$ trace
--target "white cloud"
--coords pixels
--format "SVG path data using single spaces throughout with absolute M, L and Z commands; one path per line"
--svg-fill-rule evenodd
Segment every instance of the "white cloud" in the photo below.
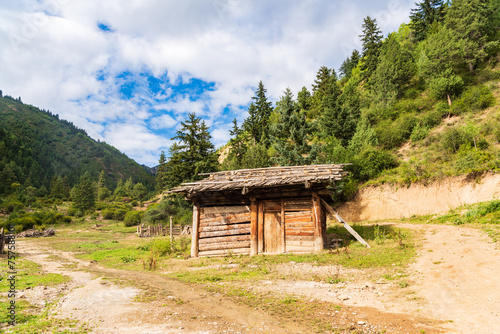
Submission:
M 176 128 L 187 112 L 195 112 L 213 126 L 212 135 L 218 145 L 228 139 L 229 119 L 236 117 L 241 121 L 244 117 L 239 107 L 248 104 L 258 82 L 262 79 L 271 99 L 277 100 L 287 86 L 296 94 L 304 86 L 310 89 L 318 68 L 323 65 L 337 69 L 354 48 L 360 48 L 359 36 L 363 19 L 368 15 L 377 19 L 384 34 L 397 29 L 399 24 L 407 20 L 413 0 L 335 2 L 328 0 L 264 0 L 246 1 L 240 0 L 128 1 L 126 7 L 121 0 L 25 0 L 0 4 L 0 89 L 12 96 L 22 96 L 23 101 L 51 111 L 85 129 L 93 138 L 106 140 L 140 162 L 157 164 L 150 158 L 171 142 L 148 130 Z M 166 84 L 163 92 L 151 92 L 144 72 L 160 77 L 166 74 L 171 84 L 186 82 L 193 78 L 215 83 L 215 88 L 200 95 L 190 92 L 180 94 Z M 120 86 L 135 81 L 134 95 L 123 97 Z M 121 130 L 138 131 L 137 135 L 121 136 Z M 105 24 L 111 29 L 107 32 L 99 31 L 98 24 Z M 125 71 L 131 78 L 116 78 Z M 222 114 L 227 106 L 231 115 Z M 143 154 L 145 146 L 151 150 Z

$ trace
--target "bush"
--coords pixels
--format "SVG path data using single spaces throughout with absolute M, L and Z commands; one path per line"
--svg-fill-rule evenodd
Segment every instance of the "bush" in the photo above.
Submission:
M 414 142 L 421 140 L 427 137 L 428 133 L 429 133 L 430 129 L 425 126 L 423 126 L 419 123 L 413 128 L 410 138 L 411 139 L 413 143 Z
M 101 211 L 102 217 L 104 219 L 108 219 L 106 220 L 113 219 L 113 218 L 115 214 L 115 210 L 111 209 L 108 208 Z
M 470 146 L 474 145 L 474 141 L 472 137 L 466 133 L 463 128 L 453 127 L 448 129 L 441 134 L 441 138 L 442 148 L 449 153 L 457 153 L 461 146 L 469 144 Z
M 470 88 L 462 94 L 462 97 L 454 102 L 451 107 L 450 112 L 451 114 L 458 115 L 471 111 L 480 111 L 485 109 L 493 105 L 495 101 L 494 97 L 490 90 L 486 86 L 480 85 L 482 86 L 475 86 Z
M 365 181 L 375 177 L 379 175 L 382 171 L 396 167 L 397 167 L 397 160 L 390 152 L 382 150 L 377 150 L 373 148 L 369 148 L 364 151 L 354 158 L 353 165 L 353 173 L 355 177 L 359 180 Z
M 413 128 L 418 124 L 418 120 L 415 116 L 411 115 L 404 115 L 399 118 L 393 123 L 389 121 L 381 122 L 377 128 L 376 131 L 379 139 L 379 143 L 386 149 L 391 149 L 400 145 L 410 138 Z
M 473 172 L 482 171 L 488 169 L 487 162 L 493 159 L 492 158 L 491 154 L 478 150 L 472 149 L 470 145 L 463 145 L 458 153 L 458 158 L 455 163 L 455 168 L 459 173 L 464 174 Z
M 117 220 L 123 221 L 126 215 L 127 211 L 123 209 L 119 209 L 117 210 L 116 210 L 113 216 L 114 219 Z
M 130 211 L 126 213 L 124 220 L 124 226 L 127 227 L 138 225 L 141 223 L 142 216 L 142 212 L 140 211 Z

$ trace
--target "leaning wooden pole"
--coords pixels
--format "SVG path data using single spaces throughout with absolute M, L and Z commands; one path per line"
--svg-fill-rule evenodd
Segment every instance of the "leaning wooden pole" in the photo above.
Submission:
M 355 237 L 357 241 L 364 245 L 368 248 L 372 248 L 371 247 L 352 227 L 347 224 L 343 218 L 339 216 L 337 212 L 332 208 L 324 200 L 320 198 L 321 202 L 327 211 L 331 214 L 337 219 L 339 223 L 342 223 L 347 230 Z

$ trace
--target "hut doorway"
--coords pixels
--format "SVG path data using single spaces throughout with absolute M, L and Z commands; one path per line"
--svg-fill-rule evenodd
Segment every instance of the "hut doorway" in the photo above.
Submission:
M 285 253 L 284 244 L 284 221 L 282 218 L 282 205 L 281 201 L 264 201 L 263 204 L 264 211 L 263 214 L 263 237 L 264 253 L 270 254 Z

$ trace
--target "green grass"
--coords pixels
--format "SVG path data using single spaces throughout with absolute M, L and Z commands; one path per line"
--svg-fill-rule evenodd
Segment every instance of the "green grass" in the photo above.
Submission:
M 70 281 L 69 277 L 59 274 L 42 272 L 40 265 L 28 260 L 19 258 L 15 260 L 15 267 L 17 271 L 16 275 L 16 290 L 23 290 L 29 287 L 44 286 L 53 286 Z M 0 292 L 5 292 L 9 290 L 9 282 L 5 279 L 8 275 L 8 263 L 6 259 L 2 259 L 0 263 L 0 274 L 3 279 L 0 283 Z

